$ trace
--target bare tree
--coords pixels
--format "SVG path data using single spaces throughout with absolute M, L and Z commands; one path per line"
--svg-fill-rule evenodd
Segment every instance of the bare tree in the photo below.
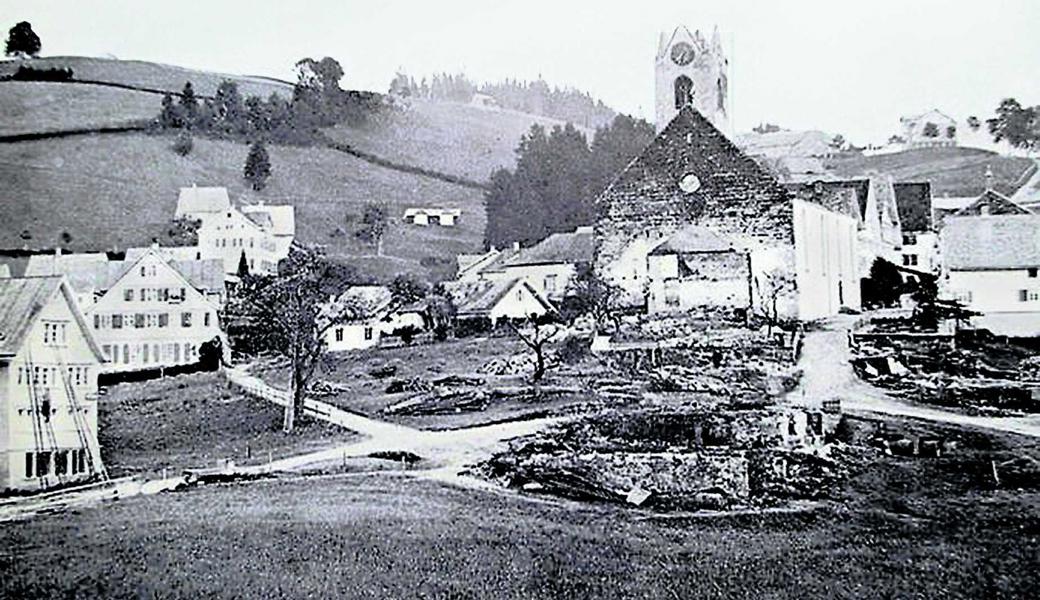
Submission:
M 553 340 L 561 330 L 559 326 L 544 317 L 532 314 L 520 323 L 516 323 L 512 320 L 507 321 L 510 327 L 520 340 L 531 349 L 535 356 L 535 367 L 530 380 L 534 383 L 539 382 L 544 376 L 547 369 L 546 354 L 547 344 Z
M 283 428 L 287 433 L 293 431 L 297 417 L 301 415 L 311 379 L 326 349 L 325 336 L 333 327 L 363 316 L 369 309 L 358 296 L 343 293 L 350 283 L 344 278 L 345 271 L 328 261 L 319 250 L 298 250 L 294 248 L 289 257 L 281 263 L 279 276 L 251 278 L 243 291 L 242 298 L 254 321 L 259 324 L 255 334 L 266 337 L 267 345 L 290 360 L 290 401 L 286 407 Z
M 594 319 L 598 332 L 608 323 L 612 324 L 615 330 L 619 327 L 621 288 L 608 282 L 599 276 L 590 268 L 584 268 L 577 273 L 568 284 L 567 296 L 573 299 L 575 308 L 582 314 L 590 315 Z
M 795 289 L 795 283 L 793 275 L 789 271 L 779 268 L 774 269 L 761 273 L 753 279 L 758 302 L 756 302 L 757 312 L 767 324 L 767 330 L 770 335 L 775 327 L 780 323 L 778 306 L 779 300 L 783 295 Z

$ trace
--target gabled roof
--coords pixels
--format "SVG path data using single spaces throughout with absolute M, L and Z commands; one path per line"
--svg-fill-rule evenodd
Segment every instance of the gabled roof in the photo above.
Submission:
M 30 258 L 25 271 L 25 277 L 57 276 L 64 275 L 73 289 L 78 293 L 106 290 L 116 282 L 124 270 L 123 261 L 112 261 L 103 253 L 79 253 L 81 254 L 45 255 L 35 255 Z
M 336 297 L 337 302 L 349 302 L 361 311 L 346 322 L 357 322 L 381 316 L 389 310 L 393 303 L 392 294 L 388 287 L 375 285 L 358 285 L 350 287 Z
M 249 218 L 262 225 L 257 219 L 269 225 L 273 234 L 277 236 L 295 236 L 295 210 L 293 205 L 273 205 L 259 204 L 242 206 L 241 212 Z
M 689 225 L 679 230 L 654 249 L 650 254 L 656 256 L 672 254 L 712 253 L 725 252 L 734 252 L 738 250 L 729 240 L 709 228 L 698 225 Z
M 707 215 L 742 219 L 751 233 L 772 231 L 776 213 L 790 211 L 790 194 L 778 181 L 738 148 L 707 119 L 690 105 L 682 107 L 676 116 L 641 153 L 629 164 L 597 199 L 596 204 L 601 216 L 607 215 L 620 220 L 642 220 L 650 224 L 671 221 L 690 222 Z M 684 179 L 693 184 L 695 191 L 685 191 L 679 187 Z
M 988 270 L 1033 268 L 1040 267 L 1040 215 L 1028 214 L 976 216 L 956 216 L 947 218 L 940 237 L 942 253 L 946 267 L 951 270 Z
M 825 180 L 816 179 L 808 182 L 793 182 L 784 185 L 797 199 L 821 206 L 831 211 L 851 218 L 858 222 L 862 222 L 862 214 L 859 201 L 860 190 L 855 185 L 825 185 Z
M 223 212 L 229 209 L 231 205 L 227 189 L 223 187 L 193 187 L 180 188 L 177 206 L 175 212 L 175 219 L 188 215 L 203 213 Z
M 901 224 L 903 231 L 929 231 L 932 227 L 932 218 L 931 209 L 932 203 L 930 182 L 925 182 L 894 183 L 895 198 Z
M 593 261 L 594 247 L 594 237 L 592 227 L 580 227 L 573 231 L 562 233 L 554 233 L 530 248 L 522 249 L 511 258 L 502 263 L 502 267 L 554 264 L 569 264 L 574 265 L 589 264 Z
M 954 213 L 954 216 L 1004 215 L 1013 215 L 1034 214 L 1029 210 L 1016 203 L 1006 196 L 992 189 L 987 189 L 975 201 Z
M 481 273 L 500 272 L 508 261 L 519 254 L 521 250 L 515 247 L 510 247 L 500 250 L 492 250 L 487 253 L 477 260 L 471 263 L 465 268 L 460 270 L 459 276 L 469 272 Z
M 196 288 L 211 293 L 223 293 L 226 286 L 224 265 L 222 259 L 203 259 L 199 260 L 172 260 L 167 262 Z
M 20 350 L 40 313 L 56 294 L 61 293 L 68 304 L 91 350 L 100 362 L 104 362 L 105 358 L 93 337 L 76 303 L 68 283 L 60 275 L 39 277 L 11 278 L 0 279 L 0 356 L 9 357 L 16 355 Z
M 938 109 L 934 108 L 922 113 L 914 115 L 903 116 L 900 120 L 902 122 L 911 122 L 911 123 L 919 121 L 925 118 L 930 118 L 932 117 L 942 119 L 948 122 L 956 123 L 956 120 Z
M 523 287 L 548 311 L 555 311 L 554 306 L 524 279 L 498 279 L 500 280 L 453 281 L 444 283 L 445 290 L 450 294 L 459 315 L 485 315 L 490 313 L 498 304 L 505 297 L 518 287 Z
M 827 181 L 822 181 L 822 186 L 826 189 L 834 190 L 837 189 L 850 189 L 855 193 L 856 205 L 859 211 L 859 221 L 865 220 L 871 183 L 869 179 L 853 179 L 851 180 Z

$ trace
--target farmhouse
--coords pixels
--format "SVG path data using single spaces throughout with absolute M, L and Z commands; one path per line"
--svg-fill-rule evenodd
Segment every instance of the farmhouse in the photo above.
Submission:
M 26 269 L 26 275 L 67 275 L 80 300 L 89 325 L 107 360 L 105 371 L 128 371 L 192 363 L 197 361 L 199 349 L 203 343 L 222 337 L 218 316 L 223 298 L 224 276 L 220 260 L 185 261 L 171 260 L 156 246 L 127 256 L 126 260 L 110 261 L 103 255 L 61 255 L 32 257 Z
M 486 279 L 507 280 L 524 279 L 537 291 L 550 300 L 561 300 L 566 294 L 571 280 L 580 271 L 591 267 L 594 251 L 593 227 L 578 227 L 572 232 L 554 233 L 530 248 L 521 249 L 510 257 L 498 264 L 496 268 L 483 271 Z
M 956 146 L 958 144 L 956 120 L 937 109 L 933 109 L 924 113 L 910 116 L 905 116 L 900 119 L 906 148 L 920 148 Z
M 691 224 L 712 232 L 737 252 L 746 254 L 746 261 L 728 260 L 735 272 L 712 275 L 718 279 L 720 292 L 707 292 L 725 298 L 735 286 L 731 282 L 743 276 L 751 293 L 751 308 L 809 320 L 836 313 L 843 306 L 859 308 L 856 219 L 830 207 L 799 200 L 740 150 L 691 106 L 684 106 L 678 115 L 596 200 L 599 215 L 595 225 L 595 269 L 600 276 L 622 288 L 628 305 L 648 306 L 650 254 L 677 233 Z M 684 266 L 692 272 L 718 268 L 717 255 L 686 251 L 681 245 L 674 256 L 684 256 Z M 702 267 L 691 261 L 697 258 L 710 261 Z
M 295 234 L 295 215 L 293 206 L 271 206 L 260 204 L 238 208 L 232 205 L 226 189 L 221 187 L 194 187 L 181 189 L 175 213 L 175 219 L 189 219 L 199 221 L 197 246 L 176 248 L 179 258 L 222 259 L 226 275 L 236 276 L 243 255 L 251 274 L 276 274 L 278 262 L 287 256 Z
M 422 226 L 438 225 L 445 227 L 454 227 L 457 223 L 462 213 L 461 209 L 455 208 L 409 208 L 405 210 L 403 218 L 405 222 L 413 225 Z
M 533 316 L 543 316 L 555 311 L 555 307 L 543 295 L 524 279 L 512 279 L 510 280 L 496 280 L 454 281 L 444 283 L 445 288 L 451 296 L 457 310 L 456 316 L 459 321 L 480 321 L 493 326 L 503 319 L 521 319 Z
M 502 271 L 502 265 L 515 256 L 522 250 L 518 242 L 506 249 L 490 248 L 487 252 L 476 254 L 461 254 L 457 256 L 457 281 L 463 281 L 489 280 L 498 278 Z
M 97 437 L 97 376 L 105 360 L 78 306 L 72 289 L 63 277 L 0 278 L 0 417 L 5 433 L 0 438 L 0 490 L 27 490 L 42 489 L 91 478 L 104 473 Z
M 983 313 L 973 320 L 973 324 L 1001 335 L 1030 337 L 1040 335 L 1040 214 L 1001 214 L 948 217 L 939 237 L 943 263 L 941 287 L 945 297 L 964 303 L 968 308 Z
M 392 304 L 392 293 L 384 286 L 352 286 L 335 299 L 329 302 L 347 303 L 358 308 L 358 314 L 348 321 L 333 327 L 326 332 L 326 347 L 333 352 L 356 350 L 378 346 L 384 333 L 392 333 L 392 331 L 387 331 L 383 319 L 389 315 Z

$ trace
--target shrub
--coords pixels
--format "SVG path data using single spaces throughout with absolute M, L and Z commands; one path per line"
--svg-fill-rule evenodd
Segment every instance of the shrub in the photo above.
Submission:
M 191 153 L 193 146 L 193 139 L 190 133 L 187 130 L 179 132 L 173 145 L 173 150 L 178 154 L 182 156 L 186 156 Z
M 73 72 L 71 68 L 60 68 L 40 69 L 23 65 L 18 68 L 13 75 L 9 76 L 11 80 L 20 81 L 49 81 L 53 82 L 70 81 L 73 79 Z

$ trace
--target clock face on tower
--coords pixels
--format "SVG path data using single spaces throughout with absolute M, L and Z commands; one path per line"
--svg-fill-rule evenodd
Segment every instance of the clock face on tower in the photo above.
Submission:
M 683 66 L 690 64 L 694 58 L 694 50 L 690 45 L 685 42 L 679 42 L 672 46 L 670 54 L 672 61 L 678 65 Z

